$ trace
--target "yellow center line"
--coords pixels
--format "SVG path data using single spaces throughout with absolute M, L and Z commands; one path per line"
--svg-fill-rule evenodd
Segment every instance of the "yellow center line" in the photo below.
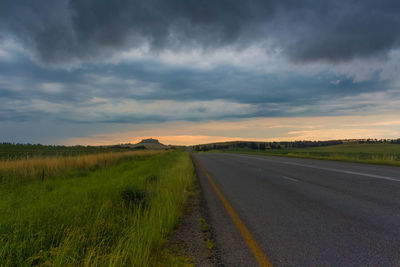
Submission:
M 204 173 L 206 177 L 209 182 L 224 206 L 241 235 L 247 245 L 255 258 L 259 266 L 266 267 L 272 267 L 272 265 L 267 258 L 244 224 L 239 217 L 217 186 L 214 181 L 205 168 L 198 160 L 197 162 Z

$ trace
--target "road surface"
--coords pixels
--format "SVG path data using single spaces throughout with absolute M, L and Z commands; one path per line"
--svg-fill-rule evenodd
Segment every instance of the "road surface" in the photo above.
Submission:
M 193 158 L 203 193 L 206 208 L 217 247 L 217 259 L 220 264 L 226 266 L 257 266 L 263 263 L 255 257 L 258 248 L 272 266 L 400 266 L 400 168 L 396 167 L 293 158 L 221 153 L 194 153 Z M 230 206 L 237 217 L 238 224 L 229 212 L 226 205 Z M 240 222 L 250 235 L 247 239 L 241 228 Z M 255 248 L 249 245 L 249 238 L 257 244 Z

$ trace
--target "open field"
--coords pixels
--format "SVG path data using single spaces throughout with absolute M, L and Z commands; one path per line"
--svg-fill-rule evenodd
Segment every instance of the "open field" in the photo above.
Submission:
M 245 153 L 256 154 L 271 155 L 320 159 L 344 161 L 352 162 L 380 164 L 387 165 L 400 166 L 400 145 L 398 144 L 379 143 L 367 144 L 359 144 L 355 142 L 345 143 L 336 145 L 315 147 L 299 148 L 286 148 L 276 149 L 258 150 L 246 148 L 242 149 L 230 149 L 216 150 L 214 151 L 221 152 Z
M 59 177 L 75 175 L 81 175 L 89 171 L 101 168 L 114 163 L 119 160 L 129 157 L 151 155 L 161 153 L 160 151 L 132 151 L 128 152 L 102 153 L 79 156 L 55 157 L 37 157 L 25 159 L 15 160 L 0 161 L 0 182 L 3 184 L 17 184 L 22 182 L 26 182 L 50 179 L 55 177 Z
M 0 160 L 6 160 L 25 159 L 34 157 L 67 156 L 75 156 L 93 154 L 101 153 L 118 152 L 122 152 L 132 150 L 130 149 L 118 146 L 72 146 L 52 145 L 30 144 L 20 144 L 0 143 Z
M 51 158 L 1 162 L 0 169 L 7 179 L 0 183 L 0 246 L 0 266 L 22 266 L 39 265 L 64 266 L 152 266 L 160 264 L 159 258 L 168 235 L 176 225 L 183 209 L 187 193 L 187 189 L 193 182 L 193 167 L 188 154 L 180 151 L 164 152 L 139 152 L 101 154 L 76 157 Z M 44 167 L 49 176 L 42 180 L 40 170 Z M 11 181 L 14 174 L 16 181 Z

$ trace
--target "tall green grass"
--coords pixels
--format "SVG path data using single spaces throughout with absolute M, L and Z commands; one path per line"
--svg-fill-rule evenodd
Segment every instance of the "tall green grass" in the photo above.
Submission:
M 188 187 L 193 181 L 193 167 L 187 152 L 167 152 L 161 154 L 130 157 L 81 176 L 72 175 L 61 179 L 56 178 L 30 183 L 22 183 L 11 188 L 9 185 L 0 185 L 0 265 L 9 266 L 29 266 L 33 265 L 52 266 L 154 266 L 159 263 L 159 255 L 171 230 L 175 227 L 184 207 Z

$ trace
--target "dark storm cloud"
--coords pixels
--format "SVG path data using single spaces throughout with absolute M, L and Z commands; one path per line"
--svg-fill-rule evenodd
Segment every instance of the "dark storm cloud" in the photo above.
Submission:
M 27 59 L 14 62 L 0 62 L 0 72 L 10 83 L 2 84 L 0 78 L 0 97 L 7 97 L 11 99 L 30 99 L 34 97 L 56 103 L 83 103 L 88 106 L 87 101 L 94 97 L 98 97 L 110 100 L 117 99 L 132 99 L 140 101 L 163 100 L 188 101 L 210 101 L 216 99 L 224 99 L 232 102 L 257 105 L 261 104 L 291 102 L 295 107 L 306 103 L 311 104 L 323 96 L 338 97 L 356 95 L 362 93 L 381 91 L 387 88 L 387 83 L 381 82 L 377 76 L 368 81 L 355 83 L 352 78 L 341 75 L 326 73 L 319 73 L 312 77 L 291 73 L 282 76 L 274 74 L 257 73 L 231 66 L 223 66 L 201 71 L 184 67 L 172 67 L 155 62 L 142 61 L 127 63 L 90 65 L 80 69 L 69 70 L 49 68 L 37 65 Z M 54 93 L 43 91 L 41 87 L 45 83 L 62 85 L 63 90 Z M 340 87 L 330 82 L 335 80 L 340 80 Z
M 50 63 L 63 63 L 78 60 L 87 60 L 109 55 L 117 51 L 140 46 L 145 43 L 155 52 L 165 49 L 174 50 L 183 50 L 195 47 L 207 49 L 229 46 L 238 49 L 255 44 L 265 43 L 282 49 L 291 60 L 301 62 L 324 60 L 333 62 L 346 61 L 356 57 L 367 57 L 386 54 L 389 50 L 399 45 L 400 27 L 400 1 L 377 1 L 373 0 L 359 1 L 338 0 L 322 1 L 293 0 L 279 1 L 235 1 L 231 0 L 211 1 L 188 0 L 184 1 L 170 0 L 136 1 L 124 0 L 112 1 L 102 0 L 18 1 L 10 0 L 1 2 L 0 15 L 0 36 L 11 36 L 24 43 L 26 47 L 32 47 L 42 61 Z
M 383 90 L 388 86 L 377 79 L 354 83 L 352 79 L 345 76 L 326 73 L 320 73 L 312 77 L 303 76 L 294 73 L 284 76 L 252 72 L 229 66 L 222 66 L 203 71 L 182 67 L 172 67 L 154 62 L 143 61 L 117 64 L 103 64 L 89 65 L 84 68 L 69 70 L 45 67 L 35 64 L 27 58 L 14 62 L 0 62 L 0 121 L 24 122 L 46 120 L 69 123 L 136 123 L 169 121 L 179 119 L 193 121 L 213 119 L 246 118 L 257 116 L 314 116 L 318 108 L 317 115 L 338 115 L 349 109 L 354 109 L 356 105 L 347 103 L 345 107 L 321 109 L 320 101 L 326 99 L 339 99 Z M 146 106 L 155 101 L 169 101 L 162 110 L 157 110 L 158 104 Z M 141 105 L 148 111 L 144 114 L 140 109 L 135 109 L 134 105 Z M 219 107 L 220 102 L 212 102 L 216 100 L 226 101 L 226 106 Z M 234 108 L 226 110 L 231 105 L 238 105 L 239 111 L 235 112 Z M 186 106 L 175 113 L 174 106 Z M 117 110 L 123 106 L 128 107 L 120 112 Z M 301 108 L 312 105 L 316 108 Z M 217 106 L 216 113 L 211 107 Z M 339 85 L 331 82 L 341 81 Z M 205 104 L 196 104 L 201 101 Z M 114 107 L 109 109 L 110 104 Z

